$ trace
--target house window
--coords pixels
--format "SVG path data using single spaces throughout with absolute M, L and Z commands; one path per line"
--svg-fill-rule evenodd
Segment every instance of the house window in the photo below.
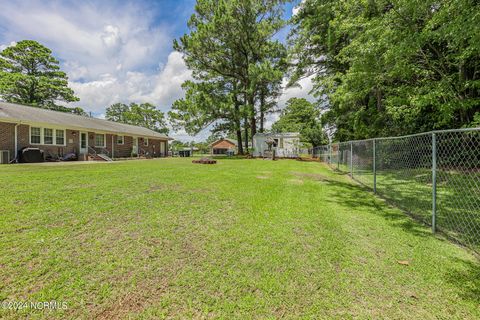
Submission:
M 103 134 L 96 134 L 95 137 L 95 147 L 105 147 L 105 135 Z
M 149 141 L 148 138 L 144 138 L 144 146 L 148 146 L 149 145 Z
M 279 141 L 279 146 L 280 148 L 284 148 L 284 139 L 282 138 L 279 139 L 280 143 Z
M 44 129 L 44 140 L 43 144 L 48 145 L 54 144 L 53 143 L 53 129 L 45 128 Z
M 62 129 L 43 128 L 39 127 L 30 127 L 30 144 L 56 145 L 60 145 L 65 146 L 65 140 L 66 130 Z
M 33 144 L 40 144 L 41 142 L 41 128 L 37 127 L 31 127 L 30 136 L 30 143 Z
M 56 143 L 58 145 L 64 145 L 65 139 L 65 132 L 64 130 L 60 130 L 56 129 L 55 131 Z
M 124 136 L 117 136 L 117 144 L 119 145 L 123 145 L 124 143 Z

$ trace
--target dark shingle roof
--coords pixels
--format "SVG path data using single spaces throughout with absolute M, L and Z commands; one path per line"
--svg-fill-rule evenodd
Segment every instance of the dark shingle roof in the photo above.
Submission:
M 73 114 L 22 105 L 3 102 L 0 101 L 0 120 L 8 121 L 45 124 L 55 125 L 64 127 L 68 129 L 78 129 L 107 132 L 111 133 L 146 137 L 151 138 L 174 140 L 168 136 L 154 131 L 147 128 L 115 122 L 107 120 L 82 116 Z

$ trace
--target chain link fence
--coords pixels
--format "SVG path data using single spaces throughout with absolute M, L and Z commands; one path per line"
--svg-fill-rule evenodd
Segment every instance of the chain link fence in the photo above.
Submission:
M 480 128 L 465 129 L 440 131 L 397 137 L 381 138 L 335 143 L 312 149 L 312 156 L 330 165 L 333 169 L 348 173 L 355 180 L 419 220 L 432 227 L 433 232 L 439 231 L 480 253 Z

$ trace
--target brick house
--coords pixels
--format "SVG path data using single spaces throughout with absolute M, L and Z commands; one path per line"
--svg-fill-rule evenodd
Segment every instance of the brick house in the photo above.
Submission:
M 234 153 L 236 153 L 237 147 L 237 141 L 232 139 L 224 138 L 219 139 L 213 142 L 209 145 L 211 155 L 224 154 L 226 154 L 228 150 L 233 150 Z
M 174 139 L 146 128 L 72 114 L 10 103 L 0 102 L 0 152 L 3 163 L 14 160 L 18 151 L 25 147 L 35 147 L 44 151 L 44 155 L 59 156 L 69 153 L 76 153 L 80 160 L 96 159 L 101 161 L 96 155 L 105 155 L 111 158 L 121 158 L 135 156 L 166 157 L 168 153 L 168 141 Z

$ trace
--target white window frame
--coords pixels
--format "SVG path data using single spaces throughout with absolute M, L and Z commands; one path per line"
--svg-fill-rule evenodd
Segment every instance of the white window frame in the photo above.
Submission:
M 61 129 L 54 129 L 55 143 L 55 145 L 65 145 L 66 139 L 66 134 L 65 130 Z M 62 144 L 58 144 L 58 140 L 59 136 L 57 136 L 57 132 L 61 132 L 63 133 L 62 140 L 63 138 L 63 142 Z
M 95 132 L 94 140 L 94 144 L 96 148 L 106 148 L 106 134 L 96 133 Z M 97 135 L 100 136 L 98 135 L 103 135 L 104 139 L 103 137 L 103 145 L 97 145 Z
M 39 127 L 33 127 L 34 128 L 39 129 L 39 135 L 40 141 L 38 142 L 32 142 L 32 127 L 31 125 L 29 128 L 29 143 L 32 145 L 41 145 L 42 143 L 42 134 L 43 128 Z
M 43 144 L 46 145 L 55 145 L 55 140 L 56 136 L 55 129 L 51 128 L 43 128 Z M 51 139 L 51 143 L 47 143 L 45 142 L 46 134 L 45 136 L 45 131 L 46 131 L 49 130 L 51 131 L 51 136 L 49 136 Z
M 56 146 L 66 146 L 66 129 L 61 128 L 49 127 L 44 127 L 40 126 L 30 125 L 29 128 L 29 144 L 31 145 L 35 145 Z M 33 143 L 32 140 L 32 128 L 39 128 L 40 130 L 40 143 Z M 44 132 L 46 128 L 52 130 L 52 144 L 45 144 L 44 136 Z M 58 131 L 63 131 L 64 144 L 57 144 L 56 141 L 56 132 Z
M 122 135 L 117 135 L 116 144 L 119 145 L 124 145 L 124 141 L 125 137 Z M 121 138 L 121 143 L 119 143 L 119 138 Z
M 149 139 L 148 138 L 144 138 L 143 145 L 145 146 L 149 146 Z

